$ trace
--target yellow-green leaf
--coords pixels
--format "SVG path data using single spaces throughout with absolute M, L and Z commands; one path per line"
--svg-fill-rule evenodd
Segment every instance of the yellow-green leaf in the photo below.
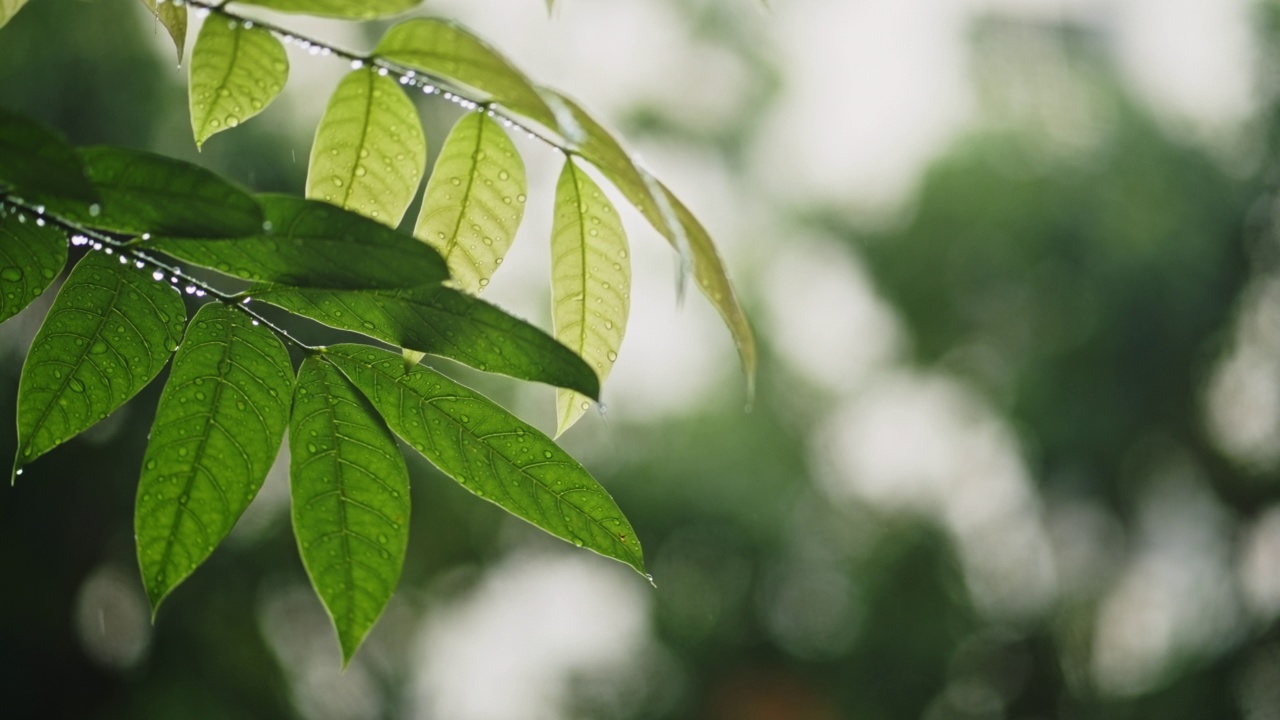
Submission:
M 0 27 L 2 27 L 26 4 L 27 0 L 0 0 Z
M 610 495 L 581 465 L 545 435 L 480 394 L 422 365 L 406 368 L 399 355 L 367 346 L 346 344 L 329 347 L 323 355 L 343 372 L 381 414 L 391 429 L 445 473 L 472 492 L 557 537 L 622 562 L 644 574 L 643 554 L 635 532 Z
M 461 289 L 471 293 L 481 292 L 500 265 L 513 240 L 523 215 L 527 188 L 524 165 L 515 147 L 502 128 L 484 113 L 467 114 L 457 124 L 445 142 L 428 183 L 414 235 L 437 250 L 446 260 L 451 275 Z
M 631 280 L 629 252 L 625 231 L 617 212 L 594 181 L 568 158 L 556 188 L 555 213 L 551 239 L 553 316 L 556 338 L 584 359 L 596 373 L 603 384 L 617 358 L 628 318 Z M 557 393 L 557 436 L 570 428 L 589 407 L 589 398 L 571 390 L 559 389 Z
M 138 487 L 135 517 L 138 561 L 144 585 L 153 608 L 205 560 L 230 531 L 259 490 L 280 448 L 289 414 L 293 377 L 289 354 L 274 333 L 236 309 L 215 301 L 198 310 L 174 359 L 172 370 L 158 404 Z
M 328 202 L 394 227 L 398 225 L 417 190 L 426 162 L 426 143 L 416 109 L 397 83 L 370 66 L 349 73 L 335 90 L 317 130 L 311 154 L 306 189 L 306 197 Z
M 410 507 L 409 479 L 406 464 L 387 425 L 370 404 L 335 366 L 317 357 L 307 357 L 299 371 L 290 426 L 292 522 L 304 568 L 333 621 L 343 653 L 344 664 L 349 661 L 391 597 L 400 576 L 407 548 Z
M 283 45 L 270 32 L 260 27 L 253 27 L 217 16 L 212 16 L 204 22 L 194 46 L 190 66 L 189 96 L 192 126 L 197 146 L 218 132 L 235 127 L 259 113 L 276 98 L 286 82 L 289 66 Z
M 423 0 L 238 0 L 243 4 L 254 5 L 282 12 L 343 19 L 368 20 L 400 14 L 420 4 Z
M 188 22 L 186 5 L 177 3 L 172 0 L 142 0 L 144 4 L 166 29 L 176 47 L 179 63 L 183 58 Z M 6 0 L 0 0 L 1 4 Z
M 496 50 L 457 23 L 435 18 L 415 18 L 400 23 L 389 29 L 374 50 L 374 55 L 409 69 L 424 72 L 459 86 L 477 91 L 514 112 L 525 116 L 551 129 L 559 129 L 556 115 L 535 85 Z

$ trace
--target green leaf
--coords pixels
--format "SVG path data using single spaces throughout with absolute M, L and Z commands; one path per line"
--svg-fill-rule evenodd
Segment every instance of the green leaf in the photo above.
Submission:
M 282 12 L 343 19 L 368 20 L 400 14 L 420 4 L 423 0 L 238 0 L 243 4 L 259 6 Z
M 576 461 L 543 434 L 483 396 L 424 366 L 406 367 L 400 355 L 356 344 L 329 347 L 324 354 L 365 394 L 394 431 L 431 462 L 470 491 L 559 538 L 620 561 L 644 574 L 642 551 L 634 530 L 604 488 Z
M 523 216 L 527 187 L 524 165 L 515 147 L 500 125 L 483 113 L 469 113 L 459 121 L 445 142 L 427 185 L 421 210 L 414 232 L 415 236 L 434 247 L 447 261 L 450 274 L 464 291 L 477 294 L 486 286 L 510 247 Z
M 461 26 L 451 21 L 433 18 L 414 18 L 397 24 L 387 31 L 374 50 L 375 56 L 412 70 L 424 72 L 458 86 L 482 93 L 487 99 L 498 103 L 551 129 L 559 129 L 556 114 L 533 83 L 496 50 Z
M 627 239 L 618 213 L 594 181 L 567 159 L 557 186 L 551 245 L 553 314 L 556 338 L 584 359 L 595 371 L 603 384 L 616 360 L 624 336 L 629 310 L 631 276 Z M 588 408 L 588 398 L 569 390 L 557 390 L 557 436 L 571 427 Z
M 14 472 L 101 420 L 131 398 L 158 374 L 178 343 L 186 317 L 181 295 L 170 284 L 154 282 L 150 275 L 118 262 L 117 257 L 91 251 L 73 268 L 37 334 L 24 363 L 18 390 L 18 454 Z
M 139 568 L 154 612 L 165 597 L 206 559 L 228 533 L 259 490 L 280 447 L 289 414 L 293 375 L 288 353 L 274 333 L 237 310 L 215 301 L 198 310 L 174 359 L 173 368 L 157 406 L 138 489 L 135 522 Z
M 0 0 L 0 27 L 2 27 L 26 4 L 27 0 Z
M 332 364 L 311 356 L 301 364 L 290 426 L 292 521 L 303 563 L 315 589 L 332 618 L 346 665 L 384 608 L 398 583 L 407 548 L 410 507 L 409 481 L 406 464 L 387 425 L 358 390 Z
M 436 251 L 409 236 L 361 216 L 326 203 L 281 195 L 258 195 L 271 230 L 241 238 L 204 239 L 156 238 L 139 243 L 141 247 L 163 252 L 188 263 L 213 269 L 241 279 L 316 288 L 349 289 L 388 289 L 438 283 L 449 277 L 444 261 Z
M 88 178 L 78 155 L 60 136 L 39 124 L 0 108 L 0 186 L 7 186 L 17 193 L 28 194 L 79 202 L 87 206 L 98 201 L 98 195 Z
M 244 294 L 336 328 L 362 333 L 402 348 L 448 358 L 481 370 L 573 389 L 595 398 L 599 395 L 599 381 L 589 366 L 570 350 L 539 329 L 475 297 L 439 285 L 392 291 L 341 291 L 264 286 Z
M 150 234 L 184 237 L 233 237 L 261 233 L 264 220 L 262 209 L 252 195 L 210 171 L 192 164 L 145 152 L 103 146 L 83 149 L 81 155 L 101 198 L 100 210 L 96 214 L 82 206 L 59 202 L 49 204 L 53 210 L 88 227 L 135 235 Z
M 51 226 L 39 226 L 33 218 L 25 218 L 16 211 L 0 212 L 0 322 L 9 319 L 27 306 L 48 288 L 67 262 L 67 239 L 63 232 Z
M 307 198 L 322 200 L 374 219 L 392 227 L 397 226 L 416 193 L 426 163 L 426 143 L 415 107 L 395 81 L 380 75 L 373 66 L 348 73 L 335 91 L 317 130 L 311 154 L 306 189 Z
M 753 332 L 728 276 L 727 271 L 707 231 L 681 201 L 664 186 L 658 185 L 673 209 L 688 241 L 693 261 L 693 275 L 700 289 L 718 311 L 730 331 L 735 342 L 747 382 L 747 398 L 753 398 L 757 363 L 757 352 Z
M 265 29 L 218 17 L 212 17 L 204 22 L 193 49 L 190 68 L 189 97 L 192 126 L 197 147 L 217 132 L 235 127 L 261 112 L 281 91 L 287 79 L 289 67 L 284 48 L 278 39 Z
M 144 4 L 165 28 L 176 46 L 178 59 L 180 64 L 183 56 L 188 22 L 186 5 L 177 3 L 172 0 L 142 0 Z

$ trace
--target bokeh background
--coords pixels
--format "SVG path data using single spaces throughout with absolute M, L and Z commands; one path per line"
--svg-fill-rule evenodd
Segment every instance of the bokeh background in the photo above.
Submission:
M 561 0 L 550 18 L 541 0 L 435 0 L 419 11 L 461 19 L 539 80 L 572 94 L 619 131 L 706 222 L 722 248 L 763 344 L 759 391 L 750 410 L 728 333 L 696 293 L 679 302 L 671 253 L 635 213 L 628 213 L 636 275 L 630 332 L 606 395 L 607 412 L 590 415 L 563 440 L 619 500 L 643 539 L 656 590 L 621 566 L 547 538 L 412 459 L 414 513 L 407 569 L 389 608 L 346 673 L 326 615 L 308 587 L 289 530 L 282 463 L 230 538 L 150 621 L 133 556 L 132 511 L 137 472 L 161 383 L 0 491 L 0 713 L 6 717 L 549 720 L 708 718 L 718 720 L 1160 718 L 1280 720 L 1280 2 L 1265 0 L 737 0 Z M 79 144 L 114 143 L 196 160 L 257 190 L 301 193 L 313 129 L 345 65 L 292 48 L 287 91 L 265 114 L 193 150 L 184 81 L 167 38 L 135 0 L 33 0 L 0 35 L 0 104 L 48 122 Z M 522 236 L 486 296 L 548 327 L 548 239 L 557 153 L 520 138 L 533 185 Z M 51 296 L 0 328 L 0 408 L 13 408 L 21 361 Z M 462 374 L 533 422 L 553 428 L 552 390 Z M 370 48 L 382 27 L 287 18 L 279 22 L 348 48 Z M 433 155 L 459 110 L 442 100 L 419 98 Z M 13 412 L 0 410 L 0 458 L 14 451 Z

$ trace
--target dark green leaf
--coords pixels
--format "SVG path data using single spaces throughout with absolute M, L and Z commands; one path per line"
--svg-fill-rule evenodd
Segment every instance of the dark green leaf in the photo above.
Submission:
M 67 262 L 67 239 L 63 232 L 51 226 L 38 226 L 35 219 L 12 211 L 7 214 L 0 210 L 0 322 L 9 319 L 35 300 L 52 283 Z
M 427 73 L 465 89 L 469 88 L 484 94 L 487 98 L 554 130 L 559 128 L 556 115 L 534 84 L 493 48 L 461 26 L 451 21 L 434 18 L 414 18 L 400 23 L 389 29 L 375 48 L 374 55 L 406 68 Z
M 197 312 L 175 357 L 172 371 L 158 404 L 138 488 L 135 529 L 140 570 L 153 609 L 213 552 L 257 493 L 279 449 L 288 419 L 293 377 L 288 353 L 274 334 L 234 308 L 211 302 Z
M 281 91 L 287 79 L 289 65 L 282 43 L 267 30 L 218 17 L 210 17 L 202 26 L 193 49 L 190 68 L 189 95 L 192 126 L 197 146 L 216 133 L 236 126 L 261 112 Z
M 86 226 L 116 232 L 141 235 L 146 233 L 182 237 L 233 237 L 261 233 L 264 220 L 262 210 L 253 196 L 217 175 L 199 166 L 150 153 L 105 146 L 83 149 L 81 153 L 90 178 L 101 197 L 100 211 L 95 213 L 77 205 L 49 203 L 54 210 Z
M 482 290 L 500 265 L 514 238 L 524 212 L 527 188 L 524 165 L 515 147 L 500 125 L 483 113 L 469 113 L 459 121 L 445 142 L 428 183 L 414 235 L 440 252 L 448 263 L 450 274 L 462 290 L 475 294 Z
M 557 186 L 551 244 L 553 316 L 556 338 L 584 359 L 595 371 L 603 384 L 617 358 L 625 332 L 629 311 L 631 276 L 627 238 L 618 213 L 594 181 L 571 160 L 567 159 Z M 569 390 L 557 390 L 557 435 L 562 434 L 578 420 L 588 407 L 588 398 Z
M 543 434 L 483 396 L 424 366 L 406 367 L 400 355 L 360 345 L 331 346 L 324 354 L 367 396 L 393 430 L 440 469 L 472 492 L 558 537 L 644 571 L 642 551 L 632 527 L 604 488 L 576 461 Z
M 256 300 L 267 302 L 333 327 L 362 333 L 402 348 L 445 357 L 487 371 L 576 390 L 597 399 L 600 381 L 583 359 L 539 329 L 475 297 L 438 285 L 391 291 L 342 291 L 265 286 L 246 292 Z
M 299 372 L 290 427 L 292 511 L 293 527 L 305 569 L 335 624 L 345 663 L 351 658 L 386 605 L 398 582 L 407 549 L 410 503 L 407 468 L 388 426 L 367 401 L 334 366 L 316 357 L 308 357 Z
M 42 126 L 25 118 L 0 109 L 0 186 L 7 186 L 18 194 L 55 198 L 82 203 L 85 207 L 98 201 L 98 194 L 88 179 L 80 159 L 72 148 L 58 135 Z
M 188 22 L 186 5 L 177 3 L 172 0 L 143 0 L 144 4 L 166 29 L 176 47 L 179 62 L 181 62 L 183 55 Z
M 281 195 L 258 196 L 271 229 L 250 237 L 218 239 L 154 238 L 139 245 L 162 252 L 184 261 L 244 279 L 305 287 L 343 289 L 400 288 L 441 282 L 449 276 L 441 255 L 414 238 L 356 214 L 322 202 Z
M 308 198 L 325 201 L 394 227 L 398 225 L 417 191 L 426 163 L 426 143 L 416 109 L 399 85 L 370 66 L 347 74 L 334 92 L 318 127 L 309 162 L 306 192 Z
M 178 343 L 186 317 L 181 295 L 169 284 L 155 282 L 150 275 L 101 252 L 90 252 L 75 266 L 55 300 L 28 353 L 19 383 L 17 470 L 101 420 L 131 398 L 158 374 Z
M 369 20 L 399 14 L 420 4 L 423 0 L 239 0 L 243 4 L 254 5 L 282 12 L 343 19 Z
M 0 0 L 0 27 L 2 27 L 26 4 L 27 0 Z

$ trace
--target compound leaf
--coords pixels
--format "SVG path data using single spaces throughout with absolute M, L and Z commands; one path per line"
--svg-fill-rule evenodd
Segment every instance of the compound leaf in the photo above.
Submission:
M 193 317 L 158 404 L 138 488 L 135 521 L 138 560 L 144 584 L 153 609 L 213 552 L 257 493 L 279 449 L 288 418 L 293 376 L 288 353 L 274 334 L 234 308 L 216 302 L 204 305 Z
M 599 382 L 594 372 L 581 358 L 541 330 L 473 296 L 443 286 L 427 286 L 391 291 L 342 291 L 266 286 L 247 291 L 254 299 L 273 304 L 332 327 L 362 333 L 405 349 L 449 358 L 481 370 L 573 389 L 595 398 L 599 395 Z
M 18 401 L 18 456 L 15 466 L 17 470 L 101 420 L 131 398 L 158 374 L 178 343 L 186 317 L 181 295 L 170 284 L 154 282 L 150 275 L 118 262 L 116 257 L 91 251 L 74 267 L 55 300 L 27 355 L 19 382 Z
M 348 73 L 334 92 L 318 127 L 310 158 L 306 189 L 306 197 L 331 203 L 394 227 L 398 225 L 417 190 L 426 163 L 426 142 L 415 107 L 396 82 L 379 74 L 376 68 L 371 66 Z
M 14 192 L 83 203 L 85 207 L 98 201 L 98 194 L 89 180 L 79 156 L 60 136 L 39 124 L 0 108 L 0 186 L 9 186 Z
M 190 67 L 189 98 L 192 127 L 197 147 L 217 132 L 235 127 L 259 113 L 277 97 L 286 82 L 289 66 L 282 43 L 266 29 L 219 17 L 211 17 L 203 23 L 193 49 Z
M 399 354 L 359 345 L 341 345 L 328 348 L 325 354 L 373 404 L 394 431 L 442 471 L 479 496 L 555 536 L 624 563 L 644 574 L 642 550 L 631 526 L 606 490 L 578 463 L 541 432 L 517 418 L 487 398 L 422 365 L 407 367 Z
M 395 25 L 386 32 L 374 50 L 375 55 L 406 68 L 427 73 L 456 85 L 478 91 L 494 101 L 551 129 L 559 129 L 556 114 L 536 86 L 496 50 L 457 23 L 437 18 L 414 18 Z
M 50 204 L 56 211 L 88 227 L 135 235 L 151 234 L 184 237 L 233 237 L 261 233 L 264 220 L 262 209 L 252 195 L 212 172 L 196 165 L 149 153 L 121 148 L 101 146 L 81 150 L 80 155 L 101 198 L 100 208 L 59 202 Z
M 627 238 L 617 212 L 594 181 L 568 158 L 557 185 L 551 244 L 553 317 L 556 338 L 584 359 L 604 383 L 618 355 L 628 319 L 631 280 Z M 588 407 L 588 399 L 573 390 L 557 390 L 557 435 L 562 434 L 578 420 Z
M 38 225 L 34 218 L 26 218 L 17 211 L 0 212 L 0 322 L 9 319 L 31 303 L 48 288 L 67 262 L 67 240 L 63 232 L 48 225 Z
M 258 195 L 270 228 L 250 237 L 213 239 L 155 238 L 140 243 L 141 247 L 157 250 L 187 262 L 243 279 L 305 287 L 343 289 L 400 288 L 441 282 L 449 276 L 444 261 L 436 251 L 411 237 L 366 218 L 326 203 L 282 195 Z
M 500 125 L 483 113 L 469 113 L 458 122 L 444 143 L 427 186 L 414 235 L 440 252 L 447 262 L 450 274 L 464 291 L 477 294 L 486 286 L 510 247 L 523 216 L 527 187 L 524 165 L 515 147 Z
M 186 5 L 170 0 L 142 0 L 144 4 L 156 18 L 166 29 L 175 45 L 179 62 L 181 62 L 183 56 L 188 22 Z
M 299 372 L 290 427 L 292 523 L 303 563 L 315 589 L 333 620 L 346 664 L 350 660 L 387 603 L 398 582 L 407 549 L 410 502 L 407 466 L 386 423 L 337 368 L 315 356 L 306 358 Z
M 342 19 L 369 20 L 399 14 L 420 4 L 423 0 L 239 0 L 244 4 L 259 6 L 282 12 Z

